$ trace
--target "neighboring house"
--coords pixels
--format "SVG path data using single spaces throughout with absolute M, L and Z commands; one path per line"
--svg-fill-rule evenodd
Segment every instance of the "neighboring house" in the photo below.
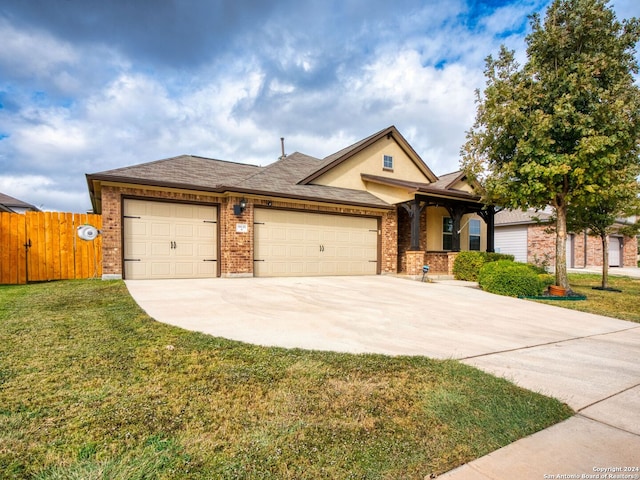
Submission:
M 400 273 L 421 274 L 423 265 L 430 264 L 432 272 L 449 272 L 457 250 L 492 250 L 493 210 L 486 211 L 460 172 L 437 177 L 395 127 L 391 126 L 323 159 L 295 152 L 263 167 L 186 155 L 86 175 L 94 212 L 102 214 L 103 278 L 167 278 L 255 276 L 363 275 Z
M 549 230 L 549 225 L 541 224 L 552 216 L 544 212 L 508 210 L 504 210 L 495 214 L 495 248 L 496 252 L 511 254 L 515 256 L 516 261 L 553 266 L 555 262 L 555 233 Z M 567 238 L 566 255 L 568 268 L 581 268 L 597 266 L 602 266 L 602 243 L 599 237 L 590 236 L 583 232 L 578 234 L 569 233 Z M 609 267 L 637 267 L 637 259 L 638 238 L 625 236 L 621 234 L 611 234 L 609 238 Z M 623 220 L 616 224 L 622 228 Z
M 21 214 L 25 213 L 27 211 L 41 211 L 33 205 L 27 203 L 5 194 L 0 193 L 0 212 L 18 213 Z

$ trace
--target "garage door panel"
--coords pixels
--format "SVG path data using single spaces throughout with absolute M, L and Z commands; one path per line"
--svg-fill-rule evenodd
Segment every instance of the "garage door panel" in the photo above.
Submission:
M 148 216 L 157 217 L 173 217 L 174 215 L 175 204 L 162 202 L 158 202 L 140 201 L 146 205 L 146 210 L 144 214 Z
M 254 275 L 260 276 L 334 275 L 377 274 L 378 237 L 377 218 L 355 217 L 313 213 L 257 209 L 255 213 L 254 246 Z
M 180 238 L 185 238 L 192 239 L 196 233 L 195 229 L 195 225 L 191 224 L 177 223 L 175 225 L 175 237 Z
M 154 278 L 164 278 L 168 277 L 171 273 L 172 267 L 171 269 L 172 264 L 169 262 L 165 262 L 155 261 L 150 264 L 151 268 L 151 276 Z
M 217 252 L 215 246 L 216 245 L 201 244 L 196 246 L 198 250 L 197 253 L 198 256 L 203 257 L 208 260 L 215 259 L 216 254 Z
M 124 222 L 125 278 L 133 279 L 140 278 L 184 278 L 213 277 L 217 275 L 217 223 L 217 207 L 200 205 L 184 204 L 133 199 L 124 199 Z
M 171 254 L 171 245 L 169 241 L 161 242 L 145 243 L 145 253 L 141 255 L 149 255 L 155 257 L 169 257 Z M 151 247 L 150 253 L 147 254 L 147 247 Z
M 151 237 L 157 237 L 162 236 L 167 238 L 171 236 L 172 232 L 171 225 L 167 220 L 162 222 L 153 222 L 151 225 Z

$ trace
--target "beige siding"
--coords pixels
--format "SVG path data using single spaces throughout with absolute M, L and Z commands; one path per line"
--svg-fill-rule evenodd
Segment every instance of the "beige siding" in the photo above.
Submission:
M 368 174 L 417 182 L 430 183 L 430 181 L 415 163 L 396 142 L 393 138 L 389 139 L 384 138 L 328 171 L 316 179 L 312 183 L 316 184 L 361 190 L 377 189 L 373 193 L 380 198 L 391 203 L 408 200 L 413 197 L 398 189 L 374 187 L 362 181 L 361 174 Z M 383 168 L 383 155 L 389 155 L 393 157 L 394 167 L 392 171 Z

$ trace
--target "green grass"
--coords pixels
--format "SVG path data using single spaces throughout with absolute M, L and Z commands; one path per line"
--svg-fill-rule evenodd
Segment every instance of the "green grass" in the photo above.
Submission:
M 313 479 L 317 478 L 364 479 L 422 479 L 431 474 L 445 471 L 571 416 L 571 410 L 560 402 L 520 388 L 455 361 L 437 361 L 421 357 L 390 357 L 379 355 L 355 355 L 258 347 L 187 331 L 156 322 L 137 307 L 123 283 L 89 280 L 0 287 L 0 478 L 69 479 Z
M 587 297 L 586 301 L 540 301 L 546 303 L 561 307 L 582 311 L 640 323 L 640 279 L 621 276 L 609 276 L 609 286 L 622 292 L 595 290 L 591 287 L 600 287 L 602 275 L 594 274 L 569 274 L 569 282 L 573 291 Z

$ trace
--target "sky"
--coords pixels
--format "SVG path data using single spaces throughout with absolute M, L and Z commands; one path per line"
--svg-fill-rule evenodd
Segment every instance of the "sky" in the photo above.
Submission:
M 91 209 L 85 174 L 186 154 L 265 166 L 277 160 L 281 152 L 280 137 L 285 137 L 285 153 L 302 152 L 320 159 L 393 124 L 437 175 L 459 170 L 459 152 L 476 114 L 475 91 L 484 87 L 484 58 L 497 54 L 501 43 L 514 51 L 522 64 L 526 59 L 524 39 L 529 29 L 528 15 L 546 10 L 547 0 L 182 0 L 2 0 L 0 12 L 0 191 L 46 210 L 84 212 Z M 640 1 L 616 0 L 610 2 L 618 18 L 640 17 Z

